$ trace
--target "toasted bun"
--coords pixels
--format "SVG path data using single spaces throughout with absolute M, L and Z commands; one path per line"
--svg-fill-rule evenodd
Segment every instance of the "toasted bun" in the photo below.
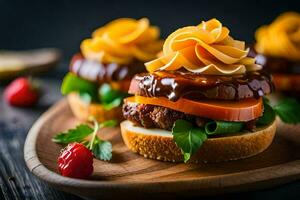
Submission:
M 223 137 L 211 138 L 205 141 L 204 143 L 196 154 L 192 156 L 190 162 L 217 162 L 241 159 L 253 156 L 265 150 L 271 143 L 274 137 L 276 130 L 276 122 L 274 121 L 271 125 L 260 128 L 255 132 L 242 133 Z M 173 141 L 171 132 L 169 131 L 158 129 L 147 129 L 135 126 L 133 123 L 127 120 L 121 123 L 121 131 L 123 139 L 129 149 L 145 157 L 164 161 L 179 162 L 183 162 L 183 157 L 181 151 Z
M 79 119 L 83 121 L 87 121 L 90 115 L 95 117 L 97 121 L 102 122 L 108 120 L 115 119 L 121 121 L 123 118 L 122 112 L 122 108 L 121 107 L 117 107 L 109 110 L 105 110 L 104 108 L 101 104 L 97 104 L 93 103 L 92 104 L 88 104 L 81 99 L 77 93 L 71 93 L 67 95 L 67 98 L 71 109 L 74 115 Z

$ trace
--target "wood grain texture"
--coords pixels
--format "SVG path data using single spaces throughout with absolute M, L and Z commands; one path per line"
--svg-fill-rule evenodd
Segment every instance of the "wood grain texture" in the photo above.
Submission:
M 3 89 L 0 85 L 0 200 L 59 200 L 80 200 L 81 198 L 57 190 L 47 185 L 47 183 L 41 181 L 34 176 L 28 169 L 25 164 L 23 149 L 24 142 L 28 131 L 34 122 L 41 114 L 46 109 L 61 97 L 58 89 L 59 85 L 58 82 L 48 79 L 41 81 L 42 85 L 48 87 L 43 87 L 43 91 L 46 92 L 42 97 L 38 105 L 31 108 L 17 108 L 8 106 L 3 100 L 2 95 Z
M 156 195 L 163 196 L 181 196 L 203 194 L 215 194 L 259 189 L 273 186 L 289 182 L 300 178 L 300 155 L 299 151 L 300 147 L 299 126 L 290 126 L 279 124 L 278 130 L 275 138 L 270 148 L 257 156 L 242 160 L 222 163 L 202 164 L 176 164 L 146 159 L 129 151 L 124 145 L 120 136 L 119 129 L 107 129 L 102 132 L 100 136 L 112 141 L 113 145 L 113 158 L 111 162 L 105 162 L 94 159 L 94 173 L 91 180 L 80 180 L 63 177 L 57 174 L 57 165 L 56 160 L 62 147 L 50 141 L 52 137 L 55 133 L 73 127 L 80 122 L 74 118 L 65 99 L 63 99 L 54 106 L 39 119 L 32 128 L 26 141 L 24 150 L 25 160 L 32 173 L 57 188 L 79 195 L 92 198 L 99 198 L 118 197 L 125 196 L 129 198 L 138 196 L 151 198 Z

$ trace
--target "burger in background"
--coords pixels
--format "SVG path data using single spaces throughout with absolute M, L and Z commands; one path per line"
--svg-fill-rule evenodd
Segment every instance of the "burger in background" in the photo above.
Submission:
M 154 59 L 159 51 L 161 50 L 162 42 L 159 38 L 160 34 L 159 28 L 155 26 L 151 26 L 149 20 L 145 18 L 138 20 L 127 18 L 117 19 L 94 31 L 91 38 L 83 40 L 80 47 L 81 52 L 75 55 L 72 60 L 70 66 L 70 71 L 65 77 L 62 84 L 61 89 L 62 94 L 66 95 L 70 106 L 75 116 L 80 119 L 86 121 L 90 116 L 94 116 L 99 122 L 112 119 L 122 120 L 122 116 L 121 105 L 125 96 L 126 98 L 131 78 L 137 73 L 145 71 L 144 62 Z
M 261 64 L 264 68 L 266 70 L 272 74 L 276 90 L 295 97 L 300 97 L 300 27 L 300 14 L 295 12 L 286 12 L 277 17 L 271 24 L 262 26 L 257 30 L 255 35 L 256 43 L 250 55 L 256 57 L 257 63 Z

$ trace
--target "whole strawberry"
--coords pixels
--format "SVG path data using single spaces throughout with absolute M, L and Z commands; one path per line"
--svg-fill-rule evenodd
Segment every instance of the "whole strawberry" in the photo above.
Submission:
M 27 107 L 36 104 L 39 98 L 39 95 L 37 87 L 32 83 L 31 79 L 30 79 L 22 77 L 16 79 L 7 86 L 4 92 L 4 97 L 5 99 L 10 105 L 22 107 Z
M 93 173 L 93 156 L 90 150 L 88 149 L 83 145 L 79 143 L 71 143 L 62 151 L 58 158 L 58 169 L 61 175 L 74 178 L 86 179 L 87 178 Z

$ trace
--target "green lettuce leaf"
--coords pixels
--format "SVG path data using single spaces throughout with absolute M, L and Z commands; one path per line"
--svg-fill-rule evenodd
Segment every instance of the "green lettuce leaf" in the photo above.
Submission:
M 72 92 L 77 92 L 81 94 L 85 94 L 85 98 L 87 95 L 88 94 L 91 98 L 92 100 L 97 102 L 98 101 L 97 92 L 98 89 L 97 84 L 91 82 L 80 78 L 75 75 L 71 73 L 68 73 L 64 78 L 61 87 L 61 93 L 64 95 L 66 95 Z
M 184 120 L 177 120 L 174 124 L 172 131 L 173 139 L 178 147 L 182 150 L 184 157 L 184 162 L 187 162 L 194 153 L 200 148 L 203 143 L 207 138 L 204 129 L 198 128 L 193 127 L 192 123 L 188 122 Z

